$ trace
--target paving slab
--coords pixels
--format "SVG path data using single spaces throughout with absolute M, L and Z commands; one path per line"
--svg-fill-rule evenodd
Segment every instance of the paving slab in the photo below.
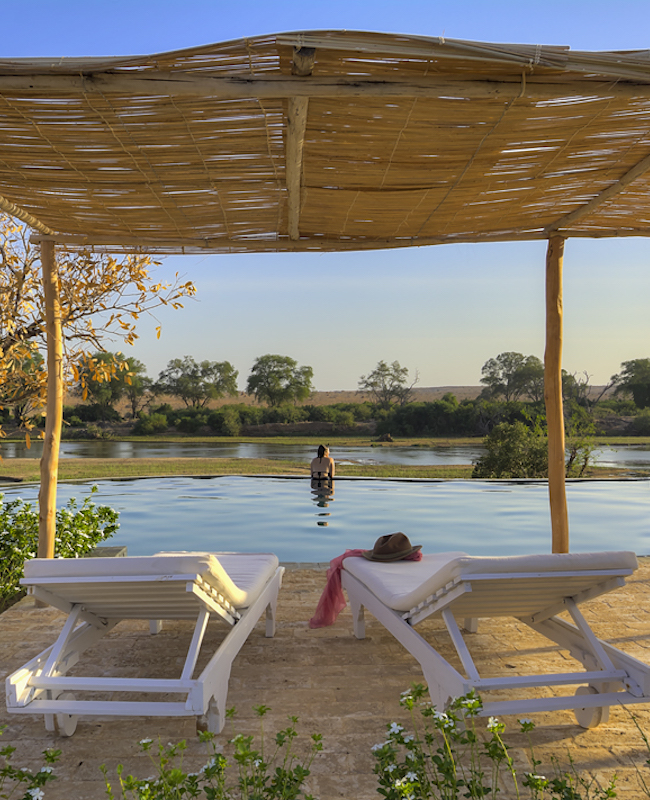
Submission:
M 228 704 L 237 708 L 236 732 L 259 734 L 259 724 L 252 707 L 263 704 L 272 708 L 265 720 L 267 736 L 286 726 L 289 715 L 299 717 L 300 744 L 312 731 L 324 735 L 324 750 L 314 761 L 308 787 L 316 798 L 378 799 L 372 745 L 385 739 L 386 725 L 393 721 L 408 723 L 407 713 L 399 707 L 399 693 L 423 679 L 418 663 L 368 613 L 365 640 L 358 641 L 353 637 L 350 611 L 346 608 L 332 627 L 311 631 L 307 625 L 325 583 L 325 565 L 295 564 L 287 569 L 279 600 L 276 638 L 265 639 L 263 623 L 257 625 L 232 666 Z M 46 731 L 41 717 L 8 715 L 5 708 L 0 709 L 0 726 L 7 726 L 0 745 L 16 745 L 15 763 L 39 769 L 42 749 L 56 747 L 64 752 L 55 772 L 60 778 L 46 787 L 46 800 L 97 800 L 106 796 L 104 779 L 99 768 L 104 763 L 114 780 L 118 764 L 141 778 L 152 774 L 153 767 L 137 743 L 146 737 L 168 743 L 186 740 L 185 769 L 196 772 L 206 761 L 206 749 L 196 738 L 194 719 L 138 718 L 81 718 L 74 736 L 66 739 Z M 645 797 L 637 773 L 639 769 L 650 786 L 649 753 L 628 709 L 612 707 L 609 722 L 589 731 L 579 727 L 570 711 L 531 715 L 537 725 L 529 738 L 548 775 L 553 757 L 565 765 L 571 757 L 576 770 L 604 784 L 616 772 L 619 796 L 630 800 Z M 169 623 L 158 636 L 149 636 L 147 623 L 128 621 L 121 623 L 89 652 L 83 665 L 99 675 L 137 676 L 178 677 L 194 625 L 182 622 Z M 502 675 L 570 668 L 566 654 L 515 620 L 484 620 L 469 641 L 479 671 Z M 624 588 L 580 607 L 598 636 L 650 664 L 650 559 L 646 557 Z M 38 607 L 27 597 L 0 616 L 0 675 L 4 677 L 53 642 L 64 621 L 64 615 L 54 609 Z M 529 741 L 518 730 L 517 719 L 505 717 L 505 740 L 521 773 L 531 767 Z M 428 620 L 418 627 L 454 664 L 452 646 L 441 622 Z M 223 636 L 223 628 L 210 623 L 202 657 L 206 661 Z M 650 736 L 650 704 L 631 707 L 642 729 Z M 229 723 L 218 739 L 225 752 L 234 730 Z M 506 785 L 500 797 L 514 797 L 514 787 Z

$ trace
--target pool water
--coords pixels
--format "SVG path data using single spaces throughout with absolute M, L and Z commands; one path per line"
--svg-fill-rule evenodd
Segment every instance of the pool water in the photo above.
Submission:
M 95 503 L 109 505 L 120 512 L 120 531 L 106 544 L 127 545 L 129 555 L 148 555 L 162 550 L 273 551 L 283 561 L 323 562 L 344 552 L 346 548 L 370 548 L 380 535 L 402 530 L 414 544 L 422 544 L 424 552 L 460 550 L 477 555 L 528 554 L 550 552 L 551 542 L 548 491 L 546 482 L 464 481 L 413 481 L 354 479 L 337 479 L 332 496 L 311 492 L 309 479 L 227 476 L 216 478 L 160 478 L 96 482 Z M 650 555 L 650 480 L 567 482 L 571 550 L 577 552 L 627 549 Z M 59 508 L 71 497 L 83 498 L 93 484 L 60 483 L 58 493 Z M 5 498 L 37 499 L 38 485 L 4 489 Z

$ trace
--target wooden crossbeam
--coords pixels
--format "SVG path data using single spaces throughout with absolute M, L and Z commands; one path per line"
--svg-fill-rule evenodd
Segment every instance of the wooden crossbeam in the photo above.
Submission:
M 511 232 L 495 234 L 466 234 L 451 236 L 425 237 L 405 237 L 401 239 L 381 238 L 350 240 L 322 237 L 304 238 L 296 241 L 284 236 L 266 240 L 252 239 L 248 240 L 228 238 L 203 238 L 169 239 L 121 236 L 57 234 L 46 235 L 35 234 L 30 238 L 31 242 L 53 241 L 70 250 L 90 249 L 99 252 L 111 252 L 111 248 L 126 251 L 142 249 L 155 253 L 193 254 L 215 252 L 277 252 L 284 251 L 317 252 L 334 250 L 341 251 L 354 251 L 423 246 L 454 243 L 473 243 L 547 240 L 547 236 L 542 229 Z M 650 229 L 626 230 L 624 234 L 613 229 L 609 231 L 571 231 L 571 238 L 616 238 L 632 236 L 650 237 Z
M 0 195 L 0 210 L 24 222 L 34 229 L 46 235 L 51 235 L 55 232 L 24 209 L 18 206 Z
M 106 73 L 95 73 L 83 76 L 43 74 L 0 76 L 0 95 L 39 96 L 81 95 L 86 94 L 160 96 L 202 96 L 221 99 L 312 97 L 352 98 L 367 97 L 401 97 L 481 99 L 522 97 L 532 101 L 576 97 L 581 99 L 596 98 L 648 98 L 648 83 L 628 84 L 595 82 L 591 80 L 550 83 L 536 82 L 528 75 L 522 96 L 522 78 L 513 76 L 511 80 L 467 80 L 441 76 L 401 79 L 388 76 L 370 77 L 278 75 L 258 76 L 211 76 L 204 73 L 198 75 L 179 71 L 129 75 Z
M 299 223 L 301 203 L 301 187 L 303 171 L 303 160 L 304 144 L 307 121 L 309 97 L 290 97 L 288 103 L 285 150 L 286 164 L 286 183 L 288 199 L 288 229 L 290 240 L 299 240 Z M 315 52 L 314 48 L 294 48 L 292 74 L 296 75 L 303 79 L 310 76 L 314 66 Z
M 556 232 L 567 231 L 574 222 L 589 215 L 593 211 L 604 204 L 610 199 L 624 191 L 626 187 L 650 169 L 650 154 L 639 162 L 626 173 L 621 178 L 583 205 L 559 219 L 551 225 L 546 227 L 545 232 L 549 236 Z

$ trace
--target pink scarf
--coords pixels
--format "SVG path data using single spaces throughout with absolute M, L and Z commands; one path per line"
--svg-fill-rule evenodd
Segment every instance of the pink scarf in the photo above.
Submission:
M 345 607 L 346 603 L 341 584 L 341 572 L 344 559 L 350 557 L 361 557 L 366 550 L 360 549 L 347 549 L 345 553 L 331 560 L 327 574 L 326 583 L 313 617 L 309 621 L 309 628 L 316 628 L 328 626 L 335 622 L 339 614 Z M 422 559 L 422 552 L 418 550 L 402 560 L 418 561 Z

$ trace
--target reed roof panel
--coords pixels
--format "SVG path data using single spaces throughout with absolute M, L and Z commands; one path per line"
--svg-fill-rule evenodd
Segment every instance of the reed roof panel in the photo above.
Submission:
M 114 58 L 0 59 L 0 206 L 71 248 L 90 244 L 111 249 L 147 248 L 164 252 L 358 249 L 444 242 L 543 238 L 556 231 L 568 236 L 646 235 L 650 230 L 650 51 L 586 53 L 561 47 L 480 43 L 366 32 L 310 31 L 262 36 L 160 54 Z

